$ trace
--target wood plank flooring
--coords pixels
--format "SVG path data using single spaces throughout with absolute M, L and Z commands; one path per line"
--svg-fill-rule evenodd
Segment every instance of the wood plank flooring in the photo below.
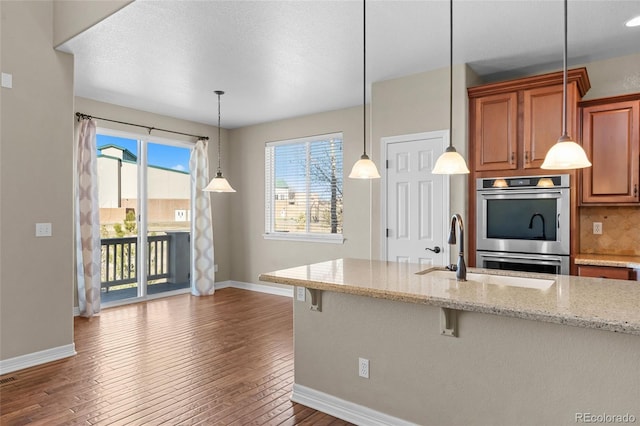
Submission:
M 98 318 L 74 318 L 77 356 L 0 376 L 0 425 L 230 425 L 348 425 L 349 423 L 289 401 L 293 380 L 293 344 L 292 299 L 231 288 L 218 290 L 213 297 L 177 296 L 103 310 Z

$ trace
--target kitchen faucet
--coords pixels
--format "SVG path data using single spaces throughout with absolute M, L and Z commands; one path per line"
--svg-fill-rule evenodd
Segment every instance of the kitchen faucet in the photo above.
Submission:
M 460 281 L 466 281 L 466 267 L 464 259 L 464 228 L 462 218 L 459 214 L 454 214 L 451 219 L 450 233 L 449 234 L 448 243 L 452 245 L 456 245 L 456 223 L 458 226 L 460 235 L 459 242 L 459 252 L 457 264 L 456 269 L 456 279 Z
M 533 221 L 536 216 L 538 216 L 541 218 L 542 224 L 542 239 L 545 240 L 546 240 L 545 222 L 544 216 L 541 214 L 537 212 L 531 216 L 530 222 L 528 228 L 531 229 L 533 228 Z

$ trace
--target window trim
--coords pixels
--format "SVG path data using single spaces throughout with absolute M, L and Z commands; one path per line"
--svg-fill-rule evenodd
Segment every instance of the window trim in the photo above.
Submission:
M 291 139 L 275 141 L 265 143 L 265 231 L 262 237 L 266 240 L 273 240 L 343 244 L 345 240 L 344 235 L 344 227 L 341 233 L 329 234 L 306 232 L 281 232 L 273 231 L 275 219 L 273 209 L 273 205 L 275 194 L 275 186 L 273 183 L 275 180 L 273 164 L 275 160 L 274 156 L 275 154 L 273 149 L 267 149 L 278 146 L 296 144 L 305 144 L 319 140 L 335 138 L 340 139 L 343 143 L 343 148 L 342 152 L 344 156 L 344 145 L 343 132 L 334 132 L 330 133 Z M 306 179 L 308 180 L 308 170 Z M 309 227 L 308 221 L 306 226 Z

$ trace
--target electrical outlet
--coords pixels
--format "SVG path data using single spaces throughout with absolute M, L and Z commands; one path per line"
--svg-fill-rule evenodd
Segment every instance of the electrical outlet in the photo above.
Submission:
M 596 235 L 601 235 L 603 231 L 602 223 L 600 222 L 593 222 L 593 234 Z
M 359 368 L 358 373 L 359 371 L 359 376 L 365 378 L 369 379 L 369 359 L 359 358 Z
M 296 287 L 296 297 L 297 301 L 299 301 L 304 302 L 306 297 L 306 288 L 304 287 L 298 287 L 300 286 Z
M 52 224 L 50 223 L 36 223 L 35 232 L 35 236 L 38 237 L 47 237 L 52 236 Z

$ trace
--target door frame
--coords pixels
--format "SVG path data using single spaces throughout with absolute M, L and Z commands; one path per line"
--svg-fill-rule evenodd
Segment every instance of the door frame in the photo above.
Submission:
M 386 167 L 387 161 L 387 151 L 388 145 L 395 143 L 408 142 L 425 139 L 430 139 L 441 138 L 442 142 L 442 153 L 449 145 L 450 130 L 438 130 L 433 131 L 384 137 L 380 138 L 380 152 L 382 168 L 380 192 L 380 228 L 379 232 L 380 240 L 380 259 L 387 261 L 387 238 L 386 234 L 387 224 L 387 210 L 388 204 L 387 179 L 388 168 Z M 450 212 L 450 175 L 444 175 L 443 200 L 442 199 L 444 208 L 443 215 L 444 222 L 442 227 L 443 231 L 443 257 L 448 264 L 450 257 L 450 246 L 446 243 L 448 235 Z
M 136 164 L 138 181 L 137 208 L 137 216 L 136 220 L 138 229 L 136 258 L 139 265 L 146 265 L 148 255 L 147 251 L 148 221 L 147 215 L 148 203 L 148 183 L 147 179 L 148 165 L 148 144 L 152 143 L 184 148 L 192 150 L 195 146 L 195 142 L 148 135 L 105 127 L 97 126 L 96 134 L 119 137 L 137 141 L 138 151 Z M 101 302 L 101 308 L 106 308 L 141 302 L 190 292 L 192 288 L 174 290 L 152 295 L 148 294 L 147 267 L 139 267 L 137 272 L 138 276 L 136 297 L 108 302 Z M 189 250 L 193 251 L 192 245 Z

